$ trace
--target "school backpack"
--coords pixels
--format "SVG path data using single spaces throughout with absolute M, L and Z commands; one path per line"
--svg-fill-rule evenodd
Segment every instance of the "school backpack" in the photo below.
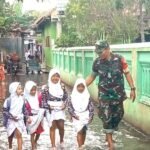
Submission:
M 11 104 L 11 98 L 9 97 L 4 101 L 7 101 L 6 106 L 6 108 L 3 107 L 3 126 L 6 127 L 7 127 L 7 125 L 9 117 L 9 112 Z M 24 121 L 25 124 L 26 120 L 25 116 L 24 115 L 24 119 L 23 117 Z M 25 109 L 23 105 L 22 111 L 24 112 L 24 108 Z
M 9 117 L 7 113 L 8 112 L 9 112 L 11 104 L 11 100 L 9 96 L 6 100 L 7 101 L 6 108 L 3 107 L 3 126 L 6 127 L 7 127 L 7 124 Z

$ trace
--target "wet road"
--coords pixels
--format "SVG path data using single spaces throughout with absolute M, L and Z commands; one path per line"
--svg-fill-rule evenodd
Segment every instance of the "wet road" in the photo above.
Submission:
M 122 121 L 119 127 L 119 131 L 115 132 L 114 135 L 114 139 L 116 142 L 115 144 L 116 150 L 150 150 L 150 137 L 140 132 L 133 127 L 127 124 L 126 122 Z M 105 140 L 105 135 L 102 131 L 102 126 L 101 122 L 96 113 L 95 114 L 94 119 L 88 129 L 87 134 L 85 145 L 85 149 L 88 150 L 107 150 L 107 146 Z M 9 83 L 15 80 L 21 81 L 20 82 L 24 85 L 25 81 L 29 80 L 30 79 L 34 81 L 40 86 L 46 83 L 47 79 L 47 74 L 39 75 L 31 75 L 25 76 L 24 74 L 20 74 L 16 79 L 10 77 L 12 76 L 7 76 L 7 81 L 9 81 L 10 82 L 4 84 L 0 83 L 2 87 L 1 89 L 0 87 L 0 93 L 4 98 L 6 94 L 7 95 L 8 95 L 7 91 Z M 73 130 L 72 125 L 68 118 L 66 118 L 65 127 L 65 135 L 64 140 L 65 146 L 64 150 L 77 150 L 76 136 Z M 51 144 L 50 145 L 49 130 L 46 121 L 45 122 L 45 131 L 41 136 L 39 141 L 38 142 L 38 150 L 50 150 Z M 7 150 L 7 144 L 8 146 L 7 139 L 7 135 L 5 129 L 2 125 L 2 116 L 1 111 L 0 112 L 0 150 Z M 25 134 L 23 134 L 24 146 L 23 150 L 29 150 L 31 149 L 30 145 L 30 139 L 29 135 Z M 57 135 L 57 139 L 56 141 L 58 149 L 60 149 L 59 146 L 59 140 Z M 16 150 L 16 144 L 17 146 L 16 140 L 14 140 L 14 150 Z M 3 102 L 4 101 L 0 100 L 0 109 L 1 110 L 2 106 Z M 57 130 L 57 134 L 58 136 L 58 132 Z

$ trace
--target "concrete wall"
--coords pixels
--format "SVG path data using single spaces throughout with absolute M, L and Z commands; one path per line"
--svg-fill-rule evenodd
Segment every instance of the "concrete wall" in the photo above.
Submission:
M 18 52 L 16 53 L 20 55 L 19 56 L 22 58 L 22 56 L 24 56 L 22 48 L 22 38 L 20 37 L 16 37 L 14 38 L 0 38 L 0 51 L 4 51 L 5 53 Z
M 116 53 L 123 55 L 126 59 L 129 65 L 137 90 L 137 97 L 134 103 L 132 103 L 130 99 L 128 99 L 124 102 L 125 112 L 124 119 L 138 128 L 147 133 L 150 134 L 150 79 L 150 43 L 137 43 L 135 44 L 112 45 L 111 44 L 111 49 Z M 61 75 L 64 81 L 71 86 L 73 86 L 74 82 L 75 82 L 76 78 L 81 76 L 85 78 L 87 77 L 87 75 L 91 73 L 93 60 L 97 57 L 96 56 L 94 52 L 94 47 L 75 47 L 73 48 L 63 48 L 53 50 L 53 67 L 58 67 L 61 71 Z M 97 100 L 97 89 L 98 77 L 94 82 L 89 88 L 91 95 L 94 99 L 95 100 Z M 129 97 L 130 88 L 127 83 L 126 81 L 125 84 L 126 91 Z

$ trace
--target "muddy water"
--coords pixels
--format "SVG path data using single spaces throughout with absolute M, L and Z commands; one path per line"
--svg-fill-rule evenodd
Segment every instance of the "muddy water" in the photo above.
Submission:
M 137 130 L 132 126 L 123 121 L 122 120 L 119 127 L 119 131 L 114 132 L 114 139 L 116 142 L 115 144 L 116 150 L 150 150 L 150 137 Z M 100 120 L 96 114 L 95 114 L 93 122 L 90 125 L 88 129 L 87 134 L 85 145 L 85 149 L 88 150 L 107 150 L 107 144 L 105 141 L 105 135 L 102 131 L 102 125 Z M 30 79 L 34 81 L 40 86 L 46 83 L 47 79 L 47 74 L 39 75 L 32 75 L 26 76 L 22 74 L 20 74 L 17 78 L 13 78 L 12 80 L 11 76 L 7 76 L 7 82 L 2 86 L 1 82 L 2 89 L 1 87 L 0 90 L 0 94 L 4 96 L 3 97 L 4 99 L 5 95 L 8 95 L 8 87 L 9 83 L 15 80 L 16 80 L 20 81 L 24 86 L 25 81 L 30 80 Z M 65 135 L 64 140 L 65 146 L 64 150 L 76 150 L 77 148 L 76 135 L 72 127 L 72 123 L 68 120 L 70 119 L 66 117 L 65 128 Z M 38 142 L 38 150 L 50 150 L 51 144 L 50 145 L 49 130 L 46 121 L 45 122 L 45 131 L 41 136 L 39 141 Z M 2 125 L 2 116 L 1 111 L 0 111 L 0 150 L 7 150 L 8 143 L 7 142 L 7 134 L 5 129 Z M 23 146 L 23 150 L 29 150 L 31 149 L 30 145 L 30 137 L 25 132 L 23 135 L 24 144 Z M 57 136 L 56 141 L 58 150 L 59 148 L 60 150 L 59 144 L 58 131 L 56 131 Z M 16 150 L 16 146 L 17 144 L 15 138 L 13 148 Z M 0 110 L 2 109 L 3 100 L 0 100 Z

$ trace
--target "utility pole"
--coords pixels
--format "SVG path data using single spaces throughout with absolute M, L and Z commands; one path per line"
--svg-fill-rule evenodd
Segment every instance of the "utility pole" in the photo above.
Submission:
M 139 5 L 140 19 L 140 32 L 141 38 L 141 42 L 145 42 L 144 28 L 144 24 L 143 17 L 144 13 L 143 15 L 143 1 L 141 0 L 139 0 Z

